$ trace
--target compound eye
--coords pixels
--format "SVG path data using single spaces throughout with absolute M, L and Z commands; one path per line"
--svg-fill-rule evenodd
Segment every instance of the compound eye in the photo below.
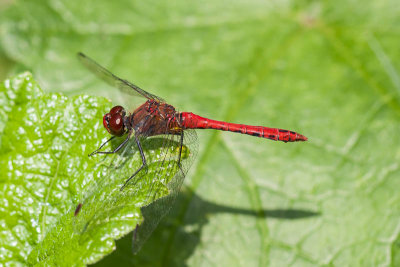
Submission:
M 124 125 L 122 116 L 119 114 L 115 114 L 113 115 L 112 115 L 109 121 L 109 125 L 110 133 L 117 136 L 122 136 L 124 133 Z
M 115 106 L 110 110 L 110 114 L 112 115 L 119 114 L 124 115 L 125 113 L 125 111 L 123 107 L 121 106 Z
M 106 129 L 110 134 L 111 132 L 109 126 L 109 122 L 111 118 L 111 114 L 109 113 L 108 113 L 104 115 L 103 120 L 103 124 Z

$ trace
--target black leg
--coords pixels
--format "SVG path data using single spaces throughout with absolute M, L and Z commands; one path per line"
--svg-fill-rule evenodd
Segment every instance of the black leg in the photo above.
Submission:
M 96 151 L 91 153 L 89 156 L 93 155 L 94 154 L 113 154 L 117 152 L 123 147 L 124 147 L 129 140 L 130 138 L 130 134 L 128 134 L 127 138 L 116 148 L 112 151 L 98 151 L 104 144 L 97 150 Z M 110 140 L 114 137 L 116 136 L 113 136 Z M 109 141 L 108 139 L 107 143 Z
M 182 168 L 181 161 L 182 150 L 183 146 L 184 133 L 183 129 L 180 136 L 180 144 L 179 153 L 178 162 L 178 166 L 182 173 L 184 174 L 184 172 Z
M 183 143 L 184 136 L 184 132 L 182 129 L 180 140 L 180 147 L 179 152 L 178 165 L 182 172 L 183 172 L 182 168 L 181 167 L 181 158 Z
M 136 136 L 135 135 L 135 139 L 139 150 L 141 155 L 142 161 L 142 166 L 136 170 L 134 174 L 128 178 L 124 184 L 120 189 L 120 191 L 122 191 L 131 179 L 137 175 L 143 168 L 147 167 L 147 165 L 144 153 L 138 137 Z
M 97 149 L 88 155 L 89 157 L 97 153 L 98 153 L 99 150 L 105 145 L 116 137 L 117 136 L 113 136 L 105 142 Z

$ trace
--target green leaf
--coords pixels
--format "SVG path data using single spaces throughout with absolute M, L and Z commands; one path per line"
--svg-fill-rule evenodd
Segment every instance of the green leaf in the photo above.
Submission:
M 136 228 L 143 220 L 140 208 L 155 200 L 159 207 L 156 213 L 148 217 L 147 223 L 154 226 L 168 209 L 173 195 L 163 200 L 158 198 L 168 195 L 173 185 L 179 188 L 181 176 L 177 175 L 172 179 L 177 171 L 175 158 L 168 158 L 160 165 L 159 157 L 166 143 L 172 151 L 171 155 L 176 154 L 177 143 L 167 142 L 160 138 L 150 138 L 142 143 L 148 166 L 147 172 L 136 176 L 121 192 L 120 189 L 126 179 L 142 164 L 140 154 L 134 149 L 126 149 L 120 154 L 109 157 L 98 155 L 88 158 L 87 154 L 100 145 L 102 139 L 108 135 L 101 125 L 101 116 L 111 104 L 104 98 L 81 95 L 69 98 L 59 94 L 44 94 L 30 74 L 26 73 L 5 81 L 0 88 L 1 103 L 3 108 L 1 114 L 1 153 L 0 161 L 2 169 L 1 182 L 1 234 L 0 239 L 3 244 L 1 262 L 9 264 L 14 263 L 34 265 L 81 265 L 95 262 L 114 249 L 114 241 Z M 152 230 L 150 227 L 145 233 L 140 233 L 139 238 L 145 239 Z M 135 239 L 137 250 L 143 241 Z M 80 212 L 74 210 L 80 202 Z M 185 156 L 183 162 L 191 157 Z M 107 145 L 106 150 L 113 149 Z M 113 145 L 119 144 L 120 140 Z
M 225 1 L 99 1 L 43 0 L 39 1 L 19 1 L 0 15 L 0 42 L 5 55 L 32 70 L 47 89 L 72 94 L 81 92 L 112 97 L 114 103 L 135 105 L 116 91 L 112 91 L 80 67 L 75 55 L 79 50 L 86 53 L 118 75 L 165 99 L 177 108 L 214 119 L 295 130 L 310 138 L 306 143 L 286 144 L 230 133 L 199 131 L 200 151 L 195 164 L 186 180 L 187 192 L 137 256 L 130 254 L 131 241 L 122 240 L 121 247 L 106 262 L 143 265 L 236 266 L 359 266 L 398 266 L 400 219 L 399 170 L 400 148 L 400 98 L 398 32 L 399 18 L 397 1 Z

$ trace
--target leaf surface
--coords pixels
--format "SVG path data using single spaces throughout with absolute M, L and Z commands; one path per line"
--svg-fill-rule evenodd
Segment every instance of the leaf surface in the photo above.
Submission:
M 160 170 L 159 157 L 165 148 L 159 139 L 153 139 L 150 147 L 145 140 L 143 146 L 148 165 L 147 172 L 134 178 L 123 191 L 119 190 L 126 180 L 142 163 L 138 152 L 135 147 L 125 149 L 122 153 L 106 157 L 99 154 L 88 159 L 87 154 L 100 145 L 102 140 L 108 135 L 102 126 L 101 117 L 110 104 L 105 98 L 81 95 L 69 98 L 61 94 L 44 94 L 28 72 L 5 81 L 1 86 L 0 91 L 2 105 L 1 124 L 1 199 L 1 242 L 8 245 L 2 246 L 1 262 L 48 266 L 52 265 L 82 265 L 95 262 L 114 249 L 114 240 L 123 236 L 142 224 L 143 218 L 140 208 L 169 194 L 171 180 L 177 171 L 175 167 L 173 158 L 167 158 Z M 170 206 L 160 206 L 158 213 L 148 217 L 150 224 L 156 224 Z M 105 150 L 110 150 L 121 142 L 121 138 L 111 146 L 106 146 Z M 178 147 L 173 143 L 167 143 L 172 150 Z M 80 204 L 80 212 L 74 209 Z

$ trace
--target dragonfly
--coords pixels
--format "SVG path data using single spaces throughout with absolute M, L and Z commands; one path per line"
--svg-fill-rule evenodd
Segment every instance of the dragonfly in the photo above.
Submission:
M 179 143 L 177 154 L 178 155 L 176 164 L 181 171 L 181 175 L 184 177 L 187 171 L 182 164 L 182 151 L 184 147 L 185 135 L 190 135 L 193 142 L 197 142 L 193 129 L 212 129 L 216 130 L 227 131 L 259 137 L 277 141 L 289 142 L 308 141 L 307 137 L 294 131 L 268 127 L 247 125 L 214 120 L 200 116 L 191 112 L 180 112 L 161 98 L 142 89 L 138 86 L 124 79 L 118 77 L 89 57 L 82 53 L 78 53 L 78 57 L 82 64 L 95 75 L 108 84 L 132 95 L 143 97 L 147 100 L 131 113 L 121 106 L 117 105 L 111 108 L 110 111 L 103 116 L 103 124 L 105 128 L 112 136 L 97 149 L 89 154 L 90 157 L 99 154 L 115 154 L 127 145 L 128 141 L 133 137 L 140 155 L 142 165 L 128 177 L 120 188 L 121 191 L 139 174 L 146 171 L 148 165 L 142 145 L 142 140 L 149 137 L 156 136 L 162 136 L 172 139 L 176 137 Z M 122 142 L 111 151 L 102 151 L 102 148 L 114 138 L 126 136 Z M 174 153 L 170 150 L 164 149 L 160 158 L 170 158 L 168 153 Z M 80 202 L 75 211 L 75 216 L 79 213 L 82 207 Z

